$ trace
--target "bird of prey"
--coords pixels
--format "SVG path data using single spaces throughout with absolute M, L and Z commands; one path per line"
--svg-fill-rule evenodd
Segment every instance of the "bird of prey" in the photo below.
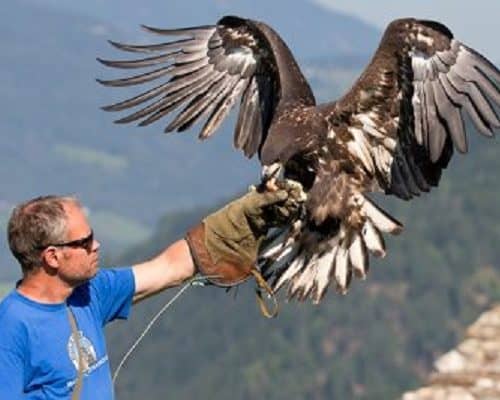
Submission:
M 370 63 L 349 91 L 341 99 L 317 105 L 312 91 L 290 50 L 277 33 L 267 23 L 226 15 L 215 24 L 178 29 L 163 29 L 144 27 L 147 31 L 168 38 L 155 44 L 133 45 L 110 42 L 119 50 L 146 54 L 144 58 L 118 61 L 98 60 L 107 66 L 125 69 L 149 69 L 133 76 L 111 80 L 99 80 L 103 85 L 119 87 L 137 85 L 153 81 L 159 84 L 131 98 L 103 108 L 108 111 L 120 111 L 138 106 L 137 110 L 115 122 L 122 123 L 137 121 L 142 127 L 172 114 L 164 132 L 184 131 L 200 120 L 205 122 L 198 137 L 205 140 L 214 133 L 239 99 L 239 112 L 234 133 L 234 146 L 248 157 L 258 156 L 262 165 L 264 182 L 279 174 L 286 179 L 300 183 L 307 197 L 302 214 L 288 226 L 274 231 L 260 255 L 260 269 L 275 291 L 286 286 L 287 297 L 320 302 L 332 280 L 340 292 L 346 291 L 353 276 L 365 278 L 368 268 L 370 255 L 385 256 L 383 233 L 398 234 L 403 226 L 368 197 L 369 193 L 380 192 L 409 200 L 437 185 L 455 150 L 464 154 L 468 148 L 464 117 L 468 115 L 481 135 L 491 137 L 500 125 L 495 109 L 500 103 L 500 71 L 487 59 L 455 38 L 447 27 L 437 22 L 410 18 L 395 20 L 388 26 Z

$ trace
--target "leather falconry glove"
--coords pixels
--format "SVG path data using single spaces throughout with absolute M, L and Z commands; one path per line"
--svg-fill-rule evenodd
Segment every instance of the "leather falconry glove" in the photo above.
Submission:
M 226 287 L 237 285 L 248 279 L 256 270 L 256 263 L 259 247 L 270 228 L 282 225 L 290 221 L 299 212 L 302 200 L 296 189 L 284 185 L 281 190 L 260 192 L 253 188 L 244 196 L 230 203 L 223 208 L 208 216 L 200 224 L 189 231 L 186 238 L 195 264 L 199 272 L 215 285 Z

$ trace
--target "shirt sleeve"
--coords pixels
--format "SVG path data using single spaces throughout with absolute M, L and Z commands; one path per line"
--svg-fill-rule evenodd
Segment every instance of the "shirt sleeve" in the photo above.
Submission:
M 91 282 L 91 286 L 95 292 L 96 298 L 101 316 L 101 320 L 103 325 L 117 319 L 126 319 L 129 315 L 135 290 L 135 279 L 131 267 L 125 268 L 113 268 L 101 270 Z
M 22 358 L 17 354 L 11 350 L 0 347 L 0 400 L 23 400 L 23 379 L 24 375 Z

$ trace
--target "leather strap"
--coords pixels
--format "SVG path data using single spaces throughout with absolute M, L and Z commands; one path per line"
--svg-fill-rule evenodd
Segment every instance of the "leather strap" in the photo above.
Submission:
M 72 332 L 72 336 L 78 352 L 78 373 L 77 380 L 74 386 L 73 392 L 70 400 L 79 400 L 82 387 L 83 379 L 83 353 L 82 349 L 80 345 L 79 336 L 76 320 L 72 311 L 70 307 L 67 305 L 68 316 Z
M 264 316 L 268 318 L 272 318 L 276 317 L 279 311 L 279 305 L 275 293 L 257 269 L 253 268 L 251 272 L 255 279 L 258 286 L 256 290 L 257 301 L 261 312 Z M 273 308 L 270 312 L 267 305 L 262 296 L 262 290 L 264 290 L 273 301 Z

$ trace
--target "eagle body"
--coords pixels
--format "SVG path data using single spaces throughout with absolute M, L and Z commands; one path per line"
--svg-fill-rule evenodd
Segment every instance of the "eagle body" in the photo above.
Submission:
M 240 107 L 234 134 L 234 146 L 248 157 L 258 156 L 263 167 L 263 176 L 273 165 L 283 172 L 283 177 L 300 183 L 307 196 L 304 213 L 289 225 L 273 232 L 260 253 L 259 266 L 276 291 L 286 286 L 288 296 L 319 303 L 332 281 L 340 292 L 345 293 L 353 276 L 365 278 L 369 265 L 369 255 L 385 256 L 384 233 L 398 234 L 403 226 L 368 197 L 370 193 L 379 192 L 409 200 L 437 185 L 455 150 L 465 154 L 468 148 L 463 116 L 468 115 L 479 133 L 491 138 L 500 124 L 494 108 L 500 104 L 500 72 L 490 61 L 454 38 L 449 29 L 440 23 L 410 18 L 393 21 L 387 28 L 369 65 L 343 97 L 317 106 L 312 90 L 287 45 L 271 27 L 264 23 L 228 15 L 212 25 L 170 30 L 144 27 L 149 31 L 171 40 L 149 45 L 130 45 L 111 42 L 118 49 L 134 53 L 151 53 L 144 58 L 118 61 L 98 60 L 107 66 L 125 69 L 150 69 L 133 76 L 99 82 L 108 86 L 131 86 L 153 81 L 161 83 L 129 99 L 103 108 L 108 111 L 120 111 L 134 107 L 140 108 L 115 122 L 122 123 L 140 121 L 138 125 L 148 125 L 168 115 L 174 116 L 165 128 L 166 132 L 187 130 L 197 121 L 206 120 L 199 137 L 204 140 L 214 133 L 239 99 Z

